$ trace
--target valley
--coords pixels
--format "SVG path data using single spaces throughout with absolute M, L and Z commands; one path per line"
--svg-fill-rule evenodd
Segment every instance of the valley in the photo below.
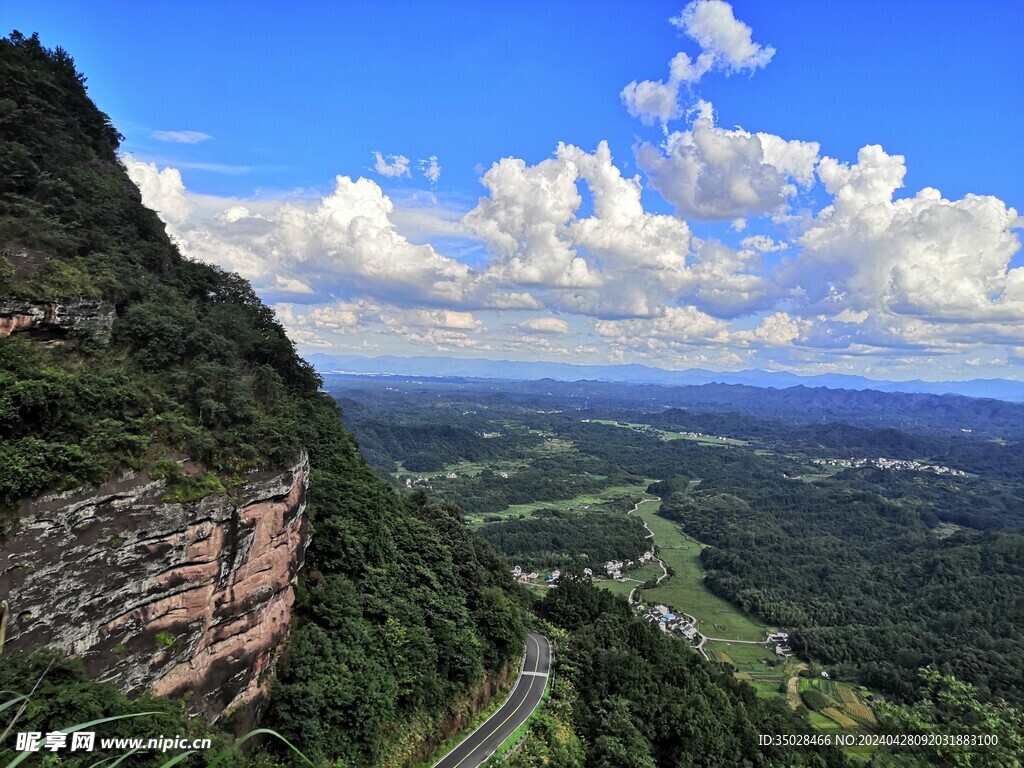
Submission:
M 976 539 L 959 526 L 961 507 L 939 500 L 986 497 L 991 514 L 981 528 L 1000 527 L 1009 513 L 1011 528 L 1021 529 L 1024 516 L 999 503 L 1003 493 L 1016 493 L 1002 482 L 1002 469 L 977 465 L 974 473 L 936 472 L 949 443 L 919 432 L 908 455 L 905 436 L 862 432 L 858 438 L 864 452 L 876 451 L 881 459 L 849 461 L 802 425 L 782 422 L 770 431 L 764 421 L 625 405 L 570 393 L 532 392 L 522 382 L 496 396 L 494 383 L 443 380 L 400 382 L 389 376 L 387 390 L 364 377 L 352 381 L 329 377 L 328 388 L 345 406 L 347 422 L 367 445 L 366 422 L 378 433 L 382 413 L 397 432 L 432 419 L 486 438 L 490 458 L 473 454 L 428 473 L 413 473 L 396 464 L 388 477 L 411 490 L 429 484 L 429 493 L 462 507 L 465 521 L 508 558 L 519 581 L 539 595 L 558 590 L 567 569 L 582 569 L 596 587 L 627 600 L 638 617 L 659 625 L 674 614 L 687 620 L 668 634 L 680 633 L 693 622 L 693 639 L 678 638 L 707 660 L 723 664 L 761 699 L 783 703 L 821 733 L 874 733 L 879 727 L 874 701 L 908 693 L 901 665 L 906 653 L 873 649 L 862 656 L 830 653 L 819 642 L 826 633 L 855 647 L 860 630 L 812 617 L 828 604 L 828 611 L 861 610 L 829 573 L 837 567 L 786 556 L 761 563 L 757 572 L 741 563 L 761 537 L 776 547 L 789 535 L 827 525 L 826 537 L 834 543 L 855 520 L 827 517 L 800 526 L 799 515 L 819 515 L 799 500 L 801 512 L 787 522 L 762 517 L 766 488 L 789 499 L 876 493 L 885 526 L 909 526 L 905 541 L 930 550 L 953 533 Z M 808 589 L 804 603 L 788 600 L 774 610 L 754 594 L 761 586 L 809 573 L 825 590 Z M 642 544 L 618 527 L 624 517 L 642 524 Z M 657 559 L 643 564 L 639 556 L 653 544 Z M 936 520 L 932 527 L 911 522 L 910 514 Z M 623 563 L 616 579 L 605 573 L 612 562 Z M 851 750 L 853 759 L 868 759 L 874 750 Z M 886 546 L 880 539 L 868 557 L 880 557 Z M 753 515 L 756 522 L 732 523 L 735 516 Z M 735 555 L 722 545 L 737 536 Z M 522 492 L 535 492 L 539 498 L 525 501 Z M 539 475 L 560 483 L 537 483 Z

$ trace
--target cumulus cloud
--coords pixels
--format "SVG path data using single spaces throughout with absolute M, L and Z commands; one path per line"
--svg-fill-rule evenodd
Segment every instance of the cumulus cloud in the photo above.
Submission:
M 788 249 L 789 244 L 785 242 L 777 242 L 765 235 L 752 235 L 741 239 L 740 244 L 741 248 L 747 250 L 758 253 L 769 253 L 782 251 Z
M 379 150 L 373 153 L 375 159 L 374 170 L 379 174 L 387 178 L 394 178 L 411 177 L 410 164 L 409 158 L 403 155 L 383 155 Z
M 340 301 L 318 306 L 299 306 L 288 303 L 278 303 L 274 308 L 277 316 L 293 339 L 300 342 L 310 332 L 329 337 L 331 343 L 346 342 L 349 347 L 354 337 L 381 336 L 402 341 L 414 347 L 426 347 L 436 351 L 455 351 L 461 349 L 473 349 L 486 350 L 492 348 L 483 334 L 487 330 L 485 323 L 470 312 L 427 308 L 408 308 L 364 298 L 351 301 Z M 361 338 L 358 348 L 374 348 L 379 345 L 367 338 Z
M 315 293 L 313 289 L 306 283 L 296 278 L 290 278 L 279 275 L 275 275 L 275 288 L 284 293 L 311 295 Z
M 145 204 L 157 212 L 168 222 L 182 222 L 193 212 L 194 206 L 187 198 L 180 171 L 174 168 L 158 169 L 155 163 L 144 163 L 126 155 L 123 162 L 132 179 L 139 188 Z
M 698 0 L 689 4 L 678 16 L 671 18 L 670 22 L 697 42 L 704 52 L 714 57 L 714 63 L 728 73 L 732 73 L 766 67 L 776 52 L 772 46 L 754 43 L 752 39 L 752 29 L 746 24 L 736 19 L 731 5 L 723 0 Z
M 641 202 L 642 187 L 639 177 L 627 177 L 614 165 L 608 145 L 603 141 L 593 153 L 571 145 L 559 145 L 554 157 L 530 167 L 522 160 L 510 158 L 497 162 L 482 180 L 489 192 L 462 222 L 484 240 L 494 257 L 483 274 L 484 280 L 503 287 L 525 286 L 547 306 L 573 312 L 611 317 L 658 316 L 679 292 L 691 288 L 697 277 L 686 265 L 692 250 L 692 235 L 687 223 L 675 217 L 646 211 Z M 593 210 L 590 216 L 580 216 L 584 183 L 592 196 Z M 705 273 L 709 280 L 725 273 L 720 270 Z M 710 251 L 705 254 L 706 266 L 714 259 Z
M 813 324 L 810 320 L 792 317 L 786 312 L 778 311 L 770 315 L 765 316 L 752 331 L 739 331 L 733 334 L 733 338 L 740 343 L 783 347 L 788 346 L 802 337 L 809 331 Z
M 1011 261 L 1021 248 L 1015 229 L 1022 225 L 1016 210 L 994 197 L 969 194 L 957 201 L 947 200 L 934 188 L 924 188 L 912 196 L 894 199 L 895 192 L 902 187 L 906 169 L 903 156 L 887 154 L 880 146 L 865 146 L 853 166 L 828 157 L 821 161 L 817 172 L 832 199 L 800 238 L 801 252 L 780 274 L 780 280 L 800 289 L 813 309 L 831 316 L 846 311 L 907 317 L 903 332 L 912 336 L 921 334 L 911 319 L 945 323 L 947 335 L 959 336 L 961 331 L 950 324 L 979 322 L 1016 323 L 1024 319 L 1024 267 L 1011 267 Z
M 564 287 L 568 288 L 597 285 L 597 278 L 585 260 L 575 253 L 567 226 L 582 202 L 576 184 L 578 174 L 576 168 L 559 159 L 549 159 L 530 167 L 519 158 L 505 158 L 494 164 L 480 180 L 490 194 L 479 200 L 478 205 L 462 221 L 485 241 L 496 258 L 490 269 L 493 276 L 502 282 L 525 286 Z
M 752 248 L 734 249 L 717 240 L 708 240 L 697 243 L 688 281 L 678 298 L 686 299 L 702 309 L 719 317 L 732 318 L 770 307 L 780 296 L 778 289 L 770 278 L 760 273 L 761 268 L 760 251 Z
M 696 0 L 685 7 L 681 14 L 670 19 L 673 25 L 698 43 L 702 51 L 693 59 L 685 52 L 678 52 L 669 63 L 669 76 L 664 80 L 631 81 L 621 92 L 620 96 L 629 113 L 648 126 L 659 120 L 663 125 L 681 116 L 683 111 L 679 96 L 681 88 L 695 83 L 714 68 L 728 75 L 743 71 L 751 71 L 766 66 L 776 52 L 774 48 L 752 42 L 752 28 L 735 18 L 731 4 L 721 0 Z
M 332 191 L 318 199 L 284 196 L 280 199 L 229 199 L 191 193 L 177 170 L 123 158 L 146 203 L 158 211 L 186 254 L 239 272 L 275 305 L 295 342 L 320 349 L 474 352 L 497 350 L 543 358 L 575 354 L 609 362 L 634 361 L 672 367 L 692 365 L 781 367 L 792 370 L 912 371 L 915 365 L 942 366 L 980 360 L 979 372 L 1006 363 L 1020 365 L 1024 346 L 1024 268 L 1018 264 L 1020 216 L 997 198 L 973 195 L 950 201 L 930 187 L 911 195 L 899 194 L 906 174 L 905 158 L 869 145 L 850 163 L 818 155 L 817 144 L 715 127 L 708 105 L 686 134 L 671 134 L 660 151 L 665 196 L 683 211 L 734 221 L 721 240 L 695 237 L 685 220 L 644 209 L 640 177 L 623 175 L 603 141 L 593 152 L 561 143 L 551 157 L 533 165 L 512 157 L 497 162 L 482 177 L 485 193 L 467 214 L 423 191 L 401 196 L 402 213 L 374 181 L 338 176 Z M 785 237 L 779 240 L 780 213 L 798 190 L 818 180 L 828 204 L 784 221 Z M 459 240 L 472 262 L 439 252 Z M 745 219 L 772 213 L 772 222 Z
M 711 104 L 702 101 L 691 130 L 670 133 L 661 148 L 643 142 L 636 150 L 637 160 L 655 189 L 682 214 L 709 220 L 724 220 L 774 212 L 782 208 L 798 189 L 813 182 L 819 149 L 819 143 L 785 139 L 769 134 L 725 129 L 715 126 Z
M 711 67 L 714 61 L 713 55 L 709 53 L 701 54 L 695 62 L 683 51 L 674 56 L 669 65 L 669 75 L 666 80 L 630 82 L 622 91 L 620 96 L 630 115 L 638 118 L 646 125 L 653 125 L 657 120 L 664 124 L 681 116 L 683 111 L 679 99 L 680 89 L 685 84 L 692 84 L 701 78 Z
M 391 218 L 393 203 L 372 180 L 336 176 L 334 190 L 315 203 L 231 201 L 189 195 L 178 172 L 126 158 L 125 165 L 148 205 L 163 212 L 186 255 L 237 271 L 265 291 L 283 288 L 294 293 L 299 281 L 322 294 L 380 293 L 414 300 L 460 302 L 469 286 L 471 271 L 466 265 L 437 253 L 431 245 L 414 245 L 398 232 Z
M 183 144 L 194 144 L 204 142 L 212 139 L 212 136 L 204 132 L 189 130 L 157 130 L 150 134 L 153 139 L 163 142 Z
M 692 306 L 679 307 L 668 307 L 661 316 L 652 319 L 598 320 L 594 322 L 594 328 L 600 336 L 618 341 L 621 345 L 642 345 L 649 348 L 711 342 L 724 342 L 728 340 L 728 324 Z

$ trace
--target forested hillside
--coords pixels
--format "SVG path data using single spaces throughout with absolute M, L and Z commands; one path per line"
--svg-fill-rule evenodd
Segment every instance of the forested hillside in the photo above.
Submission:
M 0 340 L 0 498 L 7 526 L 16 526 L 19 503 L 38 494 L 105 480 L 127 468 L 172 480 L 176 501 L 190 502 L 210 493 L 229 492 L 251 469 L 281 467 L 305 447 L 313 466 L 308 511 L 312 534 L 294 620 L 294 630 L 266 720 L 319 763 L 366 765 L 433 739 L 449 705 L 521 653 L 525 629 L 521 601 L 503 562 L 448 509 L 428 504 L 424 498 L 402 499 L 365 467 L 332 399 L 318 391 L 320 380 L 299 356 L 270 311 L 239 276 L 181 258 L 155 213 L 143 207 L 116 154 L 120 138 L 108 118 L 93 105 L 69 55 L 16 33 L 0 42 L 0 302 L 11 317 L 34 303 L 69 305 L 86 298 L 110 316 L 110 333 L 90 327 L 28 326 Z M 54 728 L 54 712 L 83 721 L 150 706 L 144 699 L 133 703 L 71 670 L 41 686 L 18 726 L 25 731 Z M 3 655 L 3 670 L 33 670 L 3 677 L 5 686 L 27 691 L 44 664 Z M 161 732 L 189 731 L 177 705 L 167 705 Z M 187 456 L 201 471 L 185 474 L 180 461 Z
M 652 626 L 634 618 L 625 602 L 585 581 L 579 568 L 563 575 L 559 585 L 539 605 L 538 612 L 567 633 L 562 655 L 556 658 L 558 672 L 570 681 L 562 695 L 568 698 L 577 732 L 588 744 L 586 763 L 587 768 L 684 768 L 703 766 L 710 768 L 826 766 L 847 766 L 843 752 L 833 747 L 759 746 L 758 734 L 806 733 L 806 724 L 780 703 L 759 700 L 752 687 L 733 679 L 726 667 L 703 662 L 689 647 Z
M 926 528 L 911 504 L 898 504 L 867 490 L 851 490 L 838 481 L 816 485 L 780 481 L 763 474 L 749 479 L 738 476 L 704 480 L 693 494 L 671 496 L 660 513 L 680 523 L 686 532 L 710 545 L 701 554 L 709 588 L 743 608 L 779 625 L 794 628 L 793 646 L 801 654 L 876 689 L 909 701 L 919 693 L 918 669 L 930 665 L 976 685 L 985 699 L 1002 698 L 1019 705 L 1024 699 L 1020 673 L 1024 660 L 1024 646 L 1020 631 L 1024 618 L 1024 535 L 1003 531 L 980 532 L 966 528 L 937 535 Z

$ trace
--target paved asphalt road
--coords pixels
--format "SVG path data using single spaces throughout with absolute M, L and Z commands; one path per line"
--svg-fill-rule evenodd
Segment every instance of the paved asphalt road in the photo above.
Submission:
M 531 634 L 527 637 L 526 652 L 523 668 L 510 696 L 499 709 L 452 751 L 432 768 L 478 768 L 516 729 L 523 724 L 539 704 L 543 696 L 550 670 L 551 652 L 548 640 L 541 635 Z

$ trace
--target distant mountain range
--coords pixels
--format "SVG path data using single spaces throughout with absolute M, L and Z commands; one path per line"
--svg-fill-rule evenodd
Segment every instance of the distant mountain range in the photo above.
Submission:
M 600 381 L 684 386 L 714 383 L 735 384 L 780 389 L 797 386 L 928 394 L 954 394 L 978 398 L 990 398 L 1014 402 L 1024 402 L 1024 382 L 1004 379 L 985 379 L 933 382 L 914 380 L 897 382 L 872 380 L 864 377 L 838 374 L 799 376 L 791 373 L 748 370 L 733 372 L 718 372 L 701 369 L 673 371 L 637 364 L 604 366 L 541 362 L 528 362 L 424 356 L 405 357 L 391 356 L 368 357 L 349 355 L 312 354 L 307 358 L 321 372 L 414 376 L 487 378 L 514 380 L 537 380 L 546 378 L 563 381 L 595 380 Z

